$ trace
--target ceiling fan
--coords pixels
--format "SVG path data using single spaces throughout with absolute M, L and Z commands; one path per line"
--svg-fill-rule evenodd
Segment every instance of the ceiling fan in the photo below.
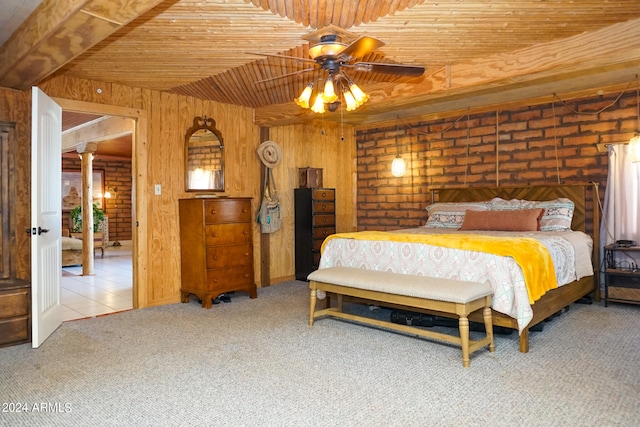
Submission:
M 354 110 L 364 103 L 369 98 L 349 77 L 344 70 L 380 73 L 397 76 L 418 77 L 424 73 L 426 67 L 392 63 L 355 61 L 383 46 L 384 42 L 369 36 L 359 36 L 349 44 L 342 42 L 346 38 L 354 38 L 351 34 L 336 27 L 330 26 L 302 38 L 314 43 L 309 48 L 309 58 L 301 58 L 284 55 L 259 54 L 261 55 L 285 58 L 314 63 L 313 67 L 255 82 L 260 83 L 299 74 L 319 70 L 318 66 L 327 73 L 322 92 L 318 94 L 314 103 L 310 104 L 310 99 L 313 92 L 314 82 L 309 83 L 295 102 L 303 108 L 309 108 L 315 112 L 325 112 L 325 107 L 330 111 L 335 111 L 341 104 L 341 98 L 345 101 L 348 111 Z

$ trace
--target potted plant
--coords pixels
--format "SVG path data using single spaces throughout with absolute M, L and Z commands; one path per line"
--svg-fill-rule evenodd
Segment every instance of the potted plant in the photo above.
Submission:
M 79 205 L 70 211 L 70 215 L 72 222 L 72 232 L 82 232 L 82 213 L 81 206 Z M 93 205 L 93 231 L 97 232 L 100 224 L 104 219 L 104 212 L 95 202 Z

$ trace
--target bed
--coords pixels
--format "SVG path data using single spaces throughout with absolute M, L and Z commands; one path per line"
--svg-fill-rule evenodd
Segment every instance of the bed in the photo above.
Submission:
M 596 184 L 586 184 L 516 187 L 492 187 L 433 189 L 428 221 L 424 227 L 386 232 L 369 232 L 343 233 L 331 236 L 323 244 L 320 268 L 339 266 L 450 278 L 489 283 L 494 290 L 493 313 L 494 325 L 518 330 L 520 339 L 520 352 L 529 351 L 529 329 L 576 301 L 590 294 L 599 301 L 598 265 L 599 240 L 598 231 L 599 216 Z M 496 220 L 506 224 L 505 215 L 515 217 L 526 212 L 528 224 L 521 230 L 504 230 L 494 227 Z M 474 246 L 456 246 L 461 241 L 483 241 L 481 250 Z M 439 217 L 436 212 L 443 207 L 450 211 Z M 536 229 L 529 228 L 532 217 L 536 217 Z M 538 254 L 535 263 L 533 253 Z M 522 264 L 529 261 L 533 266 Z M 483 321 L 481 317 L 472 320 Z

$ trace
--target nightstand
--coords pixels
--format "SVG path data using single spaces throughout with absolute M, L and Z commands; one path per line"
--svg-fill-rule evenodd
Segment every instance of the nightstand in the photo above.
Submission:
M 640 304 L 640 268 L 635 260 L 623 260 L 619 253 L 623 253 L 634 252 L 637 260 L 640 255 L 640 246 L 633 246 L 625 247 L 614 244 L 605 246 L 605 292 L 604 301 L 606 308 L 608 301 L 625 303 Z

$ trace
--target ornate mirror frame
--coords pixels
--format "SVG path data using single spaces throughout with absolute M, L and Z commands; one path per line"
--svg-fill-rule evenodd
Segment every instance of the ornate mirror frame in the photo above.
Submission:
M 221 132 L 215 126 L 215 119 L 204 117 L 194 117 L 192 127 L 188 129 L 185 135 L 185 187 L 187 192 L 224 192 L 224 165 L 223 140 Z

